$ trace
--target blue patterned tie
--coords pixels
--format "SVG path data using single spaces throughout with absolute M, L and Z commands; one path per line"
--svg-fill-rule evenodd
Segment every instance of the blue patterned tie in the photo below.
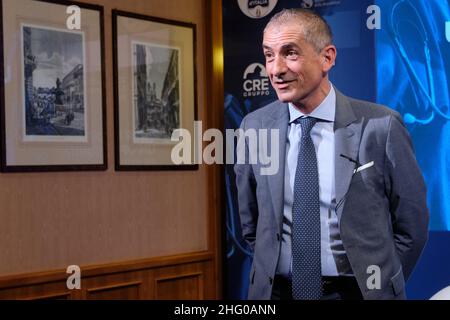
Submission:
M 301 126 L 301 138 L 294 184 L 294 194 L 292 212 L 292 253 L 293 257 L 292 272 L 292 292 L 293 298 L 303 300 L 320 299 L 322 295 L 321 260 L 321 243 L 319 189 L 318 171 L 316 154 L 314 145 L 311 137 L 310 132 L 317 120 L 310 117 L 304 117 L 296 120 Z

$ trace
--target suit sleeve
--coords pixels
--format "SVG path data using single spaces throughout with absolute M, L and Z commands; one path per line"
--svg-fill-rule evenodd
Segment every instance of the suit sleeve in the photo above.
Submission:
M 238 204 L 240 220 L 241 220 L 242 234 L 245 241 L 246 241 L 252 252 L 254 251 L 256 236 L 256 232 L 258 217 L 258 211 L 256 195 L 256 180 L 254 175 L 252 166 L 249 161 L 249 157 L 248 142 L 244 135 L 241 134 L 239 138 L 236 150 L 238 159 L 234 167 L 236 178 L 236 184 L 238 196 Z M 240 129 L 245 130 L 246 118 L 243 118 Z M 241 159 L 245 159 L 245 161 L 239 161 L 239 155 L 244 155 Z
M 427 206 L 426 187 L 421 171 L 415 157 L 412 141 L 406 128 L 398 113 L 396 113 L 390 120 L 386 144 L 386 156 L 385 169 L 386 192 L 389 199 L 394 239 L 397 253 L 401 261 L 405 280 L 407 280 L 412 272 L 419 258 L 428 238 L 428 230 L 429 214 Z

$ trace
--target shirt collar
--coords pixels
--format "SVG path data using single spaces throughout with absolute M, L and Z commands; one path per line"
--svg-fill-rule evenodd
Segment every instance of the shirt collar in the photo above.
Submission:
M 290 117 L 289 123 L 294 122 L 297 118 L 308 116 L 323 120 L 330 122 L 334 122 L 335 118 L 336 100 L 336 96 L 335 91 L 332 84 L 330 91 L 323 101 L 319 105 L 319 106 L 312 111 L 309 115 L 304 114 L 299 110 L 291 103 L 288 104 Z

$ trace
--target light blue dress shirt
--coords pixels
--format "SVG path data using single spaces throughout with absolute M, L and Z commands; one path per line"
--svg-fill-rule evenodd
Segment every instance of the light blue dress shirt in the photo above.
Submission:
M 301 134 L 300 124 L 292 123 L 298 118 L 307 116 L 319 119 L 311 131 L 311 136 L 315 147 L 318 163 L 321 233 L 321 267 L 323 276 L 333 276 L 352 275 L 352 271 L 341 240 L 335 208 L 336 203 L 335 194 L 335 185 L 334 124 L 336 104 L 335 89 L 331 85 L 331 90 L 321 104 L 308 115 L 304 114 L 289 103 L 290 117 L 286 149 L 283 224 L 281 250 L 277 270 L 277 274 L 291 279 L 292 261 L 291 236 L 293 195 L 295 175 L 300 144 Z

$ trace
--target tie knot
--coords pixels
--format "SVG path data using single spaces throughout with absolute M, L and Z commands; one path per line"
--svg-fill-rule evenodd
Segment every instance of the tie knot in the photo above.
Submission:
M 311 130 L 317 121 L 317 119 L 316 118 L 308 117 L 300 117 L 302 118 L 298 118 L 295 122 L 299 124 L 300 124 L 302 132 L 302 136 L 309 136 Z

